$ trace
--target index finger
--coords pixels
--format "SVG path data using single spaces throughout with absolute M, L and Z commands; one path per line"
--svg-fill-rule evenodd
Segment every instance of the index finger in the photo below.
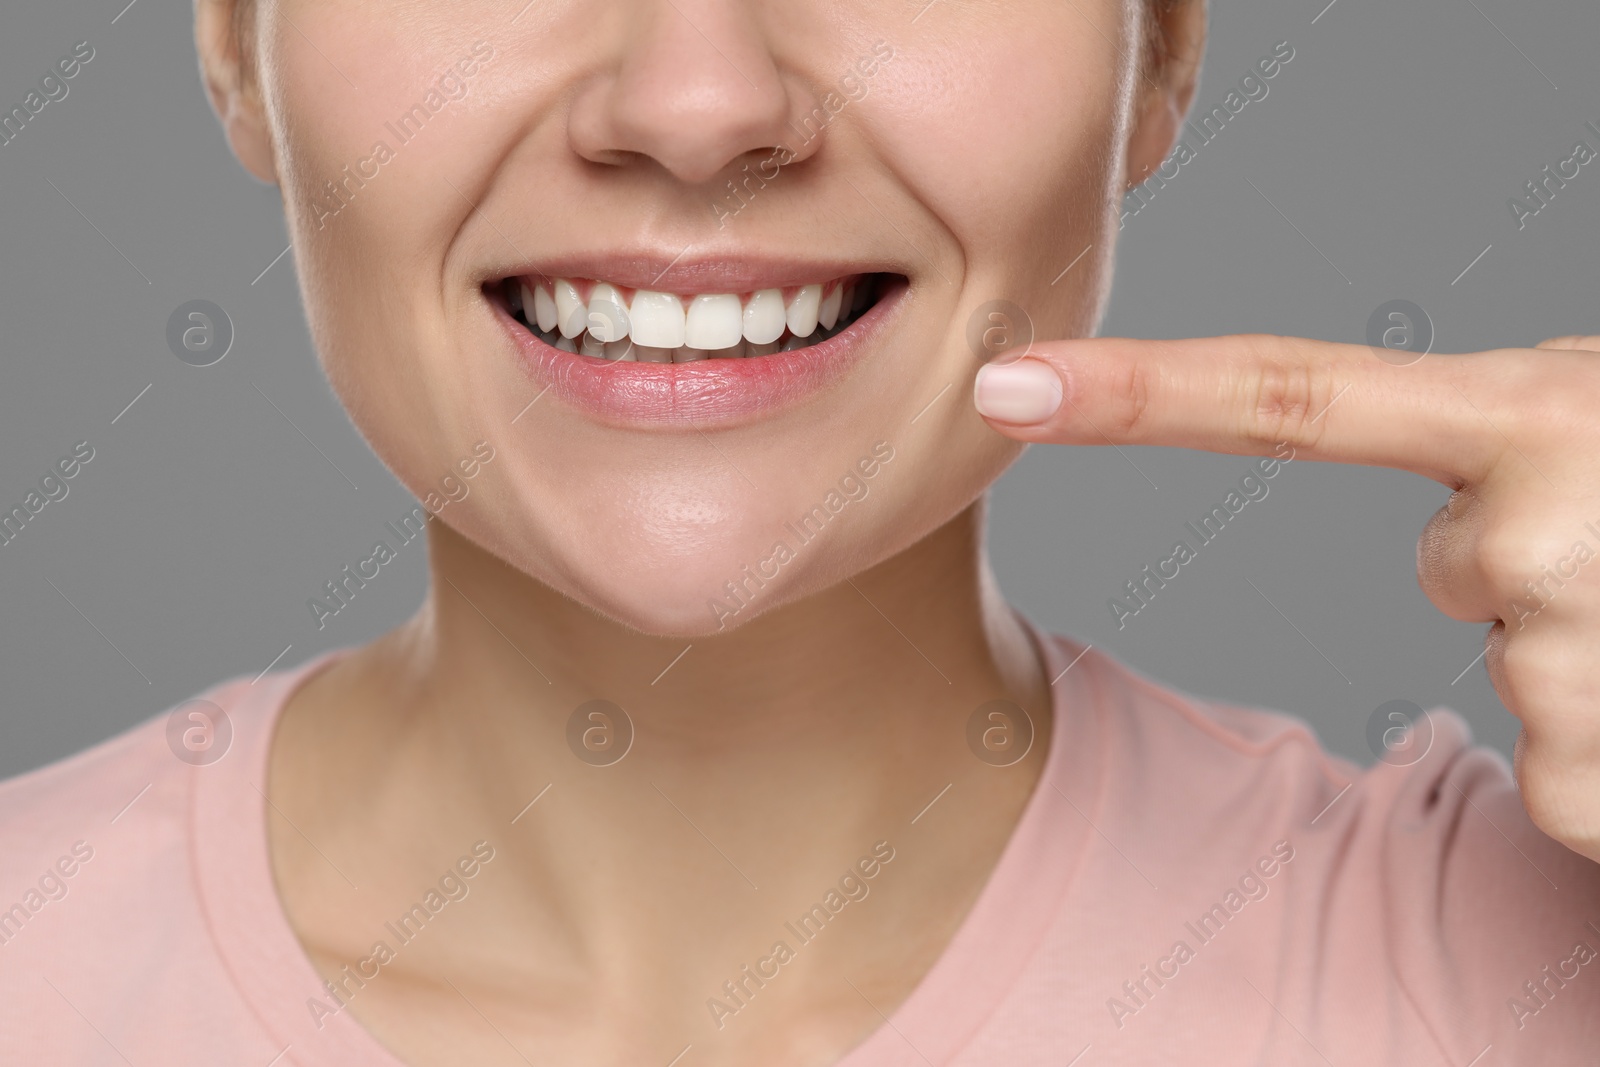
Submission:
M 1368 347 L 1265 334 L 1179 340 L 1091 339 L 1036 342 L 1020 360 L 987 364 L 979 370 L 974 397 L 979 411 L 1000 431 L 1019 440 L 1057 443 L 1166 445 L 1235 454 L 1270 454 L 1286 441 L 1301 458 L 1406 469 L 1455 487 L 1482 479 L 1507 444 L 1484 406 L 1494 393 L 1493 353 L 1435 358 L 1400 367 L 1376 358 Z M 1476 388 L 1462 390 L 1476 372 Z

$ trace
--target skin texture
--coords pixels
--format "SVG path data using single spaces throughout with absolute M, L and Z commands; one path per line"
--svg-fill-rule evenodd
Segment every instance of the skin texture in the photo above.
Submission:
M 931 966 L 980 891 L 1036 782 L 1050 735 L 1050 685 L 1028 638 L 995 589 L 983 556 L 982 494 L 1024 447 L 986 424 L 967 400 L 978 364 L 965 338 L 972 311 L 999 296 L 1030 308 L 1040 337 L 1091 335 L 1106 297 L 1121 192 L 1166 156 L 1193 92 L 1205 21 L 1200 2 L 1165 10 L 1158 28 L 1133 0 L 902 3 L 551 0 L 517 13 L 501 4 L 279 0 L 240 14 L 230 0 L 198 0 L 197 35 L 205 81 L 235 154 L 254 175 L 281 188 L 308 317 L 323 367 L 358 428 L 405 486 L 424 498 L 482 440 L 496 455 L 429 527 L 433 591 L 414 620 L 313 678 L 288 704 L 272 748 L 268 834 L 284 910 L 316 965 L 329 977 L 368 954 L 381 928 L 481 838 L 497 850 L 467 900 L 364 987 L 347 1009 L 408 1063 L 665 1062 L 691 1042 L 697 1064 L 826 1065 L 874 1030 Z M 670 258 L 689 246 L 699 258 L 829 261 L 902 274 L 910 284 L 893 326 L 823 393 L 765 418 L 709 426 L 620 427 L 536 395 L 480 288 L 537 257 L 637 251 Z M 704 1003 L 878 840 L 896 851 L 866 900 L 724 1028 L 714 1026 Z M 706 602 L 882 440 L 895 454 L 857 501 L 723 629 Z M 881 39 L 895 56 L 757 200 L 722 228 L 709 206 L 742 163 L 761 159 Z M 329 218 L 321 191 L 480 40 L 494 51 L 464 93 Z M 1038 732 L 1028 756 L 1003 770 L 975 760 L 964 739 L 970 713 L 997 697 L 1026 708 Z M 627 709 L 636 735 L 626 758 L 603 769 L 576 760 L 564 740 L 573 709 L 600 697 Z

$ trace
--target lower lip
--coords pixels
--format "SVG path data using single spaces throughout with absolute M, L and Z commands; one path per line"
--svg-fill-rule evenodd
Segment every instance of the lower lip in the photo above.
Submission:
M 597 420 L 626 426 L 689 427 L 736 424 L 798 405 L 820 393 L 844 375 L 884 332 L 909 285 L 898 279 L 857 320 L 836 336 L 800 349 L 753 357 L 708 359 L 682 363 L 614 361 L 565 352 L 541 341 L 496 301 L 490 305 L 517 346 L 521 363 L 534 382 L 568 405 Z

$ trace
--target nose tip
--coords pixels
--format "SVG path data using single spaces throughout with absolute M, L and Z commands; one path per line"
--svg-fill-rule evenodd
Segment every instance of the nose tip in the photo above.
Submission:
M 632 35 L 616 69 L 590 82 L 574 102 L 569 119 L 569 138 L 576 153 L 593 162 L 619 164 L 642 157 L 652 160 L 679 181 L 691 185 L 704 184 L 745 154 L 770 150 L 794 140 L 788 128 L 806 91 L 785 79 L 759 27 L 738 0 L 667 0 L 651 6 L 645 25 Z M 796 160 L 815 149 L 809 144 L 787 146 Z

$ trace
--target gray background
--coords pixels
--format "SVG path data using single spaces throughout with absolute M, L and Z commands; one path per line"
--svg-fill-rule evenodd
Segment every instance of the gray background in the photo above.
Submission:
M 304 602 L 411 503 L 349 424 L 315 366 L 288 256 L 261 275 L 288 243 L 275 191 L 253 184 L 233 162 L 203 98 L 192 55 L 189 0 L 11 5 L 0 19 L 0 110 L 9 110 L 74 42 L 90 40 L 97 55 L 13 142 L 0 147 L 0 305 L 5 311 L 0 397 L 0 503 L 6 510 L 82 438 L 97 456 L 0 556 L 0 776 L 70 755 L 225 678 L 371 638 L 407 616 L 424 593 L 425 559 L 411 550 L 318 633 Z M 1519 233 L 1505 204 L 1545 164 L 1562 160 L 1600 112 L 1600 9 L 1589 0 L 1521 4 L 1511 0 L 1300 0 L 1221 0 L 1198 104 L 1208 110 L 1277 41 L 1288 39 L 1296 58 L 1126 226 L 1107 334 L 1170 336 L 1263 331 L 1359 342 L 1377 305 L 1405 297 L 1429 311 L 1444 353 L 1531 342 L 1553 334 L 1600 331 L 1595 312 L 1600 164 L 1588 167 Z M 1192 693 L 1287 710 L 1308 720 L 1332 750 L 1369 763 L 1364 725 L 1375 707 L 1396 698 L 1461 710 L 1482 740 L 1508 752 L 1517 732 L 1476 663 L 1484 627 L 1449 622 L 1427 603 L 1414 581 L 1414 538 L 1447 491 L 1406 473 L 1294 463 L 1120 633 L 1105 602 L 1237 482 L 1247 460 L 1159 449 L 1033 449 L 996 489 L 992 541 L 1002 584 L 1033 619 L 1091 642 L 1144 672 Z M 170 311 L 200 297 L 230 312 L 239 338 L 224 361 L 200 370 L 174 359 L 164 337 Z

